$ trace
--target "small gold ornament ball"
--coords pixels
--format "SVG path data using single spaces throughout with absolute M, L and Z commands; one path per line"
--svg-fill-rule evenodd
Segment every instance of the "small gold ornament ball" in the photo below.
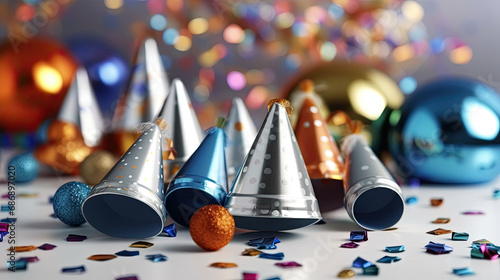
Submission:
M 80 175 L 88 185 L 94 185 L 98 184 L 101 180 L 111 169 L 114 165 L 116 161 L 115 156 L 111 153 L 105 150 L 97 150 L 85 158 L 85 159 L 80 165 Z
M 189 228 L 191 237 L 196 244 L 203 249 L 209 251 L 215 251 L 227 245 L 233 238 L 235 231 L 235 224 L 234 219 L 227 209 L 219 205 L 207 205 L 195 211 L 190 221 Z

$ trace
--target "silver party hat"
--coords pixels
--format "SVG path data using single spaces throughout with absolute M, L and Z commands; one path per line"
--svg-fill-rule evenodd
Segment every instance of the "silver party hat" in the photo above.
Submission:
M 166 211 L 163 201 L 165 193 L 163 180 L 161 138 L 160 129 L 157 125 L 153 125 L 145 131 L 119 160 L 99 184 L 94 187 L 82 206 L 83 214 L 88 223 L 101 232 L 113 237 L 134 238 L 145 238 L 158 235 L 163 229 L 166 219 Z
M 244 103 L 241 98 L 236 97 L 232 99 L 232 104 L 227 117 L 224 129 L 230 142 L 226 149 L 227 172 L 229 176 L 234 175 L 240 167 L 251 147 L 253 139 L 255 138 L 257 132 L 253 122 Z
M 83 68 L 79 68 L 76 72 L 72 82 L 58 113 L 56 120 L 57 119 L 63 122 L 75 124 L 80 128 L 85 144 L 90 147 L 95 147 L 100 143 L 103 133 L 103 119 L 88 76 L 87 71 Z
M 140 123 L 152 121 L 158 114 L 164 101 L 168 94 L 169 90 L 169 84 L 167 74 L 163 65 L 156 41 L 152 38 L 146 38 L 142 43 L 140 48 L 137 53 L 134 63 L 135 67 L 131 75 L 126 93 L 121 99 L 114 116 L 113 125 L 115 130 L 130 131 L 135 131 L 135 127 Z
M 290 230 L 314 224 L 321 219 L 317 200 L 292 128 L 287 115 L 287 109 L 280 104 L 276 102 L 271 107 L 241 168 L 236 176 L 226 204 L 226 207 L 235 219 L 236 227 L 246 229 L 268 231 Z
M 172 178 L 198 147 L 203 139 L 203 134 L 185 87 L 181 80 L 176 78 L 172 82 L 170 92 L 162 107 L 157 119 L 157 123 L 166 127 L 165 137 L 173 141 L 173 148 L 176 152 L 175 159 L 171 160 L 165 159 L 165 180 L 168 181 Z M 165 151 L 169 148 L 167 141 L 164 141 L 163 146 Z

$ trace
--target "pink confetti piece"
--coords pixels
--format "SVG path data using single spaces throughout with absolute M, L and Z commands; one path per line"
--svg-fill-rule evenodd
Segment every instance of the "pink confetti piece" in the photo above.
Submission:
M 39 260 L 37 256 L 33 256 L 35 257 L 23 257 L 18 260 L 24 260 L 28 263 L 32 263 L 40 261 Z
M 37 248 L 43 250 L 49 251 L 47 250 L 52 250 L 58 246 L 54 245 L 51 244 L 46 243 L 42 245 Z
M 499 256 L 497 252 L 493 250 L 488 249 L 487 245 L 486 244 L 482 244 L 480 247 L 481 251 L 482 252 L 485 259 L 494 260 L 498 259 Z
M 351 241 L 352 242 L 348 242 L 341 245 L 340 247 L 345 248 L 356 248 L 360 245 L 356 243 Z
M 287 262 L 275 263 L 276 266 L 279 266 L 285 268 L 298 267 L 302 267 L 302 265 L 294 261 L 291 261 Z
M 463 215 L 482 215 L 485 213 L 481 211 L 465 211 L 467 212 L 462 212 Z
M 71 234 L 70 233 L 66 239 L 66 241 L 71 242 L 80 242 L 88 238 L 86 237 L 88 236 L 81 235 Z
M 258 274 L 258 273 L 243 272 L 243 280 L 258 280 L 259 275 Z

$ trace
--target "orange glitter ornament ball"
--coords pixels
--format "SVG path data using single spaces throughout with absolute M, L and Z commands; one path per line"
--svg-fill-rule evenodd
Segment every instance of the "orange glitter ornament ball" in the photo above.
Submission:
M 227 245 L 233 238 L 235 231 L 235 224 L 234 219 L 227 209 L 219 205 L 206 205 L 195 212 L 191 218 L 189 226 L 190 234 L 193 240 L 197 245 L 205 250 L 210 251 L 218 250 Z

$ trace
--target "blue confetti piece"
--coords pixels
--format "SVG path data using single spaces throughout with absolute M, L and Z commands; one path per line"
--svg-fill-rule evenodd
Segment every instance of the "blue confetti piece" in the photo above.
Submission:
M 430 241 L 428 245 L 427 245 L 424 247 L 428 250 L 426 251 L 433 254 L 439 254 L 448 253 L 454 250 L 453 249 L 453 248 L 444 244 L 440 243 L 435 243 L 431 241 Z
M 413 205 L 417 203 L 418 202 L 418 198 L 416 197 L 407 197 L 405 201 L 407 205 Z
M 367 231 L 351 231 L 350 234 L 350 241 L 366 241 L 368 240 Z
M 4 235 L 5 236 L 9 234 L 9 232 L 0 232 L 0 242 L 3 242 Z
M 9 205 L 5 204 L 3 205 L 1 205 L 0 210 L 2 212 L 6 212 L 10 211 L 10 209 Z
M 259 253 L 259 258 L 263 258 L 277 260 L 283 260 L 284 258 L 284 253 L 274 253 L 276 254 L 261 253 L 260 255 Z
M 281 278 L 279 277 L 274 277 L 272 278 L 268 278 L 264 280 L 281 280 Z
M 27 268 L 27 263 L 29 263 L 25 260 L 22 260 L 20 259 L 12 262 L 8 261 L 7 264 L 7 269 L 14 272 L 20 270 L 26 270 Z
M 452 240 L 461 241 L 467 241 L 469 237 L 469 234 L 465 232 L 452 232 Z
M 398 246 L 389 246 L 385 247 L 385 251 L 392 253 L 404 252 L 405 250 L 405 249 L 404 245 L 400 245 Z
M 495 189 L 493 193 L 493 198 L 497 199 L 500 198 L 500 189 Z
M 163 233 L 169 237 L 176 237 L 177 233 L 177 230 L 175 224 L 176 223 L 172 223 L 164 228 L 162 232 Z
M 372 264 L 372 265 L 365 267 L 363 267 L 363 274 L 366 275 L 378 275 L 379 271 L 379 270 L 377 266 Z
M 400 257 L 392 256 L 385 256 L 376 261 L 380 263 L 392 263 L 400 261 L 401 259 Z
M 368 267 L 374 264 L 370 263 L 372 262 L 367 261 L 360 257 L 357 257 L 353 262 L 353 267 L 359 268 L 363 268 Z
M 146 255 L 146 258 L 156 263 L 157 262 L 163 262 L 168 260 L 168 257 L 162 254 L 155 254 L 153 255 Z
M 128 257 L 137 256 L 139 255 L 139 251 L 134 251 L 122 250 L 122 251 L 115 253 L 115 255 L 124 257 Z
M 461 268 L 453 269 L 453 273 L 459 276 L 471 275 L 475 274 L 470 268 L 466 267 L 467 268 Z
M 80 274 L 85 272 L 86 271 L 85 266 L 81 265 L 81 266 L 70 267 L 66 267 L 62 268 L 61 272 L 64 273 Z
M 17 218 L 5 218 L 1 220 L 0 219 L 0 223 L 13 223 L 17 222 Z
M 280 240 L 275 237 L 267 237 L 265 238 L 260 238 L 252 239 L 248 241 L 248 245 L 251 246 L 255 247 L 258 249 L 275 249 L 277 248 L 275 244 L 278 243 L 280 243 Z

